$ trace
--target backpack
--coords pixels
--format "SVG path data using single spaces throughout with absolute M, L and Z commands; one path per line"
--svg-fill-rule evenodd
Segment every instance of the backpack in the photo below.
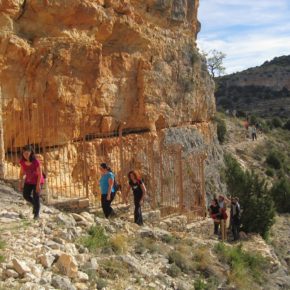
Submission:
M 121 190 L 121 186 L 116 180 L 116 178 L 114 178 L 114 182 L 113 187 L 115 193 L 120 190 Z

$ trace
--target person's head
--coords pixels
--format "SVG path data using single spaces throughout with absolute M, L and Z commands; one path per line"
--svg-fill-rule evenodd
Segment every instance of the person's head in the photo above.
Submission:
M 211 202 L 212 207 L 213 206 L 217 206 L 217 200 L 215 199 L 214 198 Z
M 219 202 L 223 202 L 224 200 L 224 196 L 220 195 L 219 194 L 218 200 Z
M 101 162 L 100 167 L 101 174 L 105 174 L 111 171 L 110 167 L 105 163 L 102 163 Z
M 27 146 L 23 147 L 22 152 L 22 159 L 26 161 L 33 162 L 31 161 L 35 160 L 35 154 L 33 148 L 29 145 L 25 145 Z
M 128 173 L 128 177 L 129 181 L 134 182 L 135 182 L 140 179 L 140 176 L 138 172 L 134 170 L 133 170 Z
M 233 199 L 233 204 L 234 204 L 238 203 L 239 199 L 236 197 L 234 198 Z

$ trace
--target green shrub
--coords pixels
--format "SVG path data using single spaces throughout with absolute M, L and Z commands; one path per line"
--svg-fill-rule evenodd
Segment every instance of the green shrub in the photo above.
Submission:
M 225 158 L 226 167 L 225 172 L 226 181 L 228 189 L 231 195 L 239 197 L 241 206 L 243 210 L 241 219 L 242 229 L 246 232 L 252 232 L 261 234 L 266 239 L 270 229 L 274 222 L 275 210 L 273 200 L 269 192 L 265 179 L 261 179 L 253 172 L 244 172 L 238 162 L 230 155 L 226 155 Z
M 271 151 L 268 155 L 266 159 L 266 163 L 271 167 L 275 169 L 277 169 L 277 170 L 282 168 L 282 164 L 283 162 L 281 156 L 278 152 L 274 151 Z
M 181 252 L 174 250 L 172 250 L 168 255 L 168 259 L 170 264 L 174 264 L 180 268 L 182 272 L 186 273 L 187 274 L 193 271 L 194 269 L 193 262 L 191 259 L 191 257 Z
M 3 250 L 5 248 L 6 244 L 3 240 L 0 240 L 0 250 Z
M 99 278 L 99 280 L 98 278 L 96 282 L 97 288 L 97 290 L 101 290 L 107 287 L 108 284 L 106 280 Z
M 79 242 L 84 246 L 88 248 L 90 252 L 94 252 L 99 248 L 101 248 L 109 245 L 109 240 L 104 230 L 101 226 L 92 226 L 89 230 L 87 235 L 81 238 L 80 238 Z
M 271 190 L 271 194 L 274 201 L 275 202 L 276 210 L 281 213 L 290 213 L 290 181 L 288 180 L 284 177 L 276 182 L 273 186 Z
M 206 290 L 208 289 L 207 284 L 204 279 L 200 279 L 200 278 L 194 281 L 194 289 L 197 290 Z
M 0 250 L 3 250 L 5 248 L 6 244 L 4 241 L 0 240 Z M 0 263 L 4 262 L 5 261 L 5 257 L 4 256 L 0 254 Z
M 217 126 L 217 133 L 218 139 L 221 144 L 225 141 L 225 137 L 227 132 L 226 124 L 224 120 L 220 118 L 216 118 Z
M 112 258 L 101 261 L 100 264 L 101 270 L 106 272 L 102 272 L 102 277 L 108 279 L 114 279 L 114 280 L 118 277 L 124 279 L 125 279 L 129 276 L 129 272 L 128 265 L 123 262 L 120 260 Z
M 250 125 L 255 125 L 258 121 L 258 120 L 257 116 L 253 115 L 252 116 L 251 114 L 250 119 L 249 121 Z
M 290 130 L 290 119 L 288 119 L 284 125 L 283 128 L 287 130 Z
M 128 247 L 128 244 L 127 239 L 124 235 L 118 234 L 117 234 L 110 238 L 110 244 L 113 250 L 116 254 L 122 254 L 126 252 Z
M 172 264 L 171 264 L 167 271 L 167 274 L 172 277 L 175 278 L 179 276 L 180 276 L 181 272 L 182 272 L 180 268 L 174 263 Z
M 258 254 L 254 253 L 250 253 L 243 250 L 241 245 L 234 247 L 229 247 L 222 243 L 216 244 L 215 250 L 220 261 L 224 263 L 227 263 L 230 267 L 229 282 L 235 284 L 238 289 L 252 289 L 253 283 L 257 283 L 261 284 L 264 279 L 264 272 L 267 266 L 267 262 L 265 258 Z
M 271 168 L 267 168 L 265 172 L 266 175 L 270 177 L 274 177 L 275 173 L 273 169 Z
M 175 237 L 171 235 L 164 235 L 164 237 L 163 235 L 161 239 L 162 241 L 163 242 L 169 244 L 171 244 L 172 245 L 177 243 L 177 241 L 176 237 Z
M 280 128 L 284 125 L 283 124 L 280 118 L 278 117 L 276 117 L 272 119 L 272 124 L 274 128 Z
M 166 249 L 165 245 L 161 245 L 155 240 L 149 238 L 145 238 L 143 239 L 139 239 L 136 241 L 135 248 L 135 253 L 140 254 L 141 254 L 147 251 L 152 254 L 156 253 L 165 254 L 166 254 Z

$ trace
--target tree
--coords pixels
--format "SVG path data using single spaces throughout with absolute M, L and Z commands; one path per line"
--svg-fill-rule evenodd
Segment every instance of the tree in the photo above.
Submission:
M 277 211 L 281 213 L 290 213 L 290 181 L 285 177 L 283 177 L 274 184 L 271 190 L 271 194 L 276 206 Z
M 226 54 L 222 52 L 216 50 L 212 50 L 207 53 L 204 53 L 204 55 L 207 61 L 207 64 L 208 70 L 211 76 L 214 78 L 223 74 L 224 74 L 226 69 L 225 68 L 223 64 L 223 62 L 226 56 Z
M 258 177 L 254 172 L 244 171 L 236 160 L 230 155 L 225 155 L 225 162 L 226 166 L 225 173 L 226 181 L 228 189 L 231 195 L 239 198 L 242 211 L 242 219 L 241 217 L 242 229 L 246 232 L 252 232 L 261 234 L 266 239 L 270 229 L 274 222 L 275 210 L 272 196 L 267 188 L 266 180 Z

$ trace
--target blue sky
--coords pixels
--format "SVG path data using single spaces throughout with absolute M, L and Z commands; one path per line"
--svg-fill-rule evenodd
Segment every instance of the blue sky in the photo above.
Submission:
M 202 26 L 201 31 L 198 36 L 198 45 L 203 51 L 207 51 L 214 49 L 224 52 L 227 56 L 224 62 L 226 69 L 226 73 L 231 73 L 262 64 L 265 60 L 270 60 L 276 56 L 286 55 L 290 55 L 290 0 L 200 0 L 199 17 Z

